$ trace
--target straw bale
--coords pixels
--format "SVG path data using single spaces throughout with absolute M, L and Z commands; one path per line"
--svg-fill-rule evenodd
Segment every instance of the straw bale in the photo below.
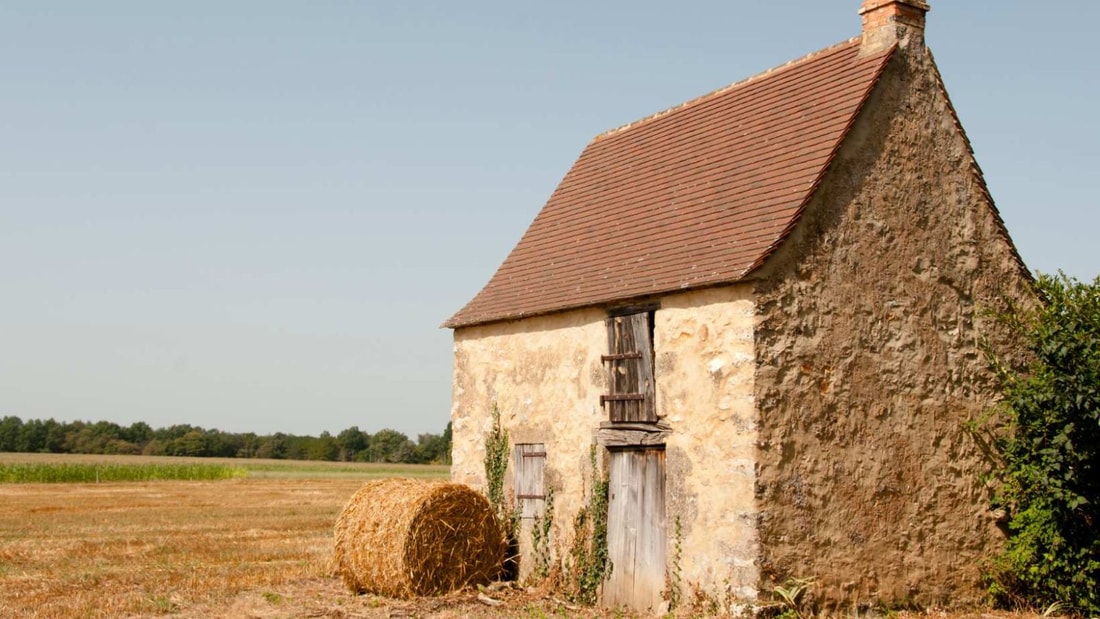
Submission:
M 394 478 L 368 482 L 353 496 L 337 519 L 334 532 L 334 568 L 351 591 L 400 598 L 447 593 L 469 585 L 488 583 L 499 575 L 505 548 L 504 539 L 496 518 L 487 500 L 480 494 L 464 485 L 443 482 Z

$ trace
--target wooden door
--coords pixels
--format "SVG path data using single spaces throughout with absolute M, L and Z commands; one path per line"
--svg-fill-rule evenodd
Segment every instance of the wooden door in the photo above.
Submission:
M 608 607 L 624 606 L 639 611 L 656 610 L 660 604 L 665 583 L 666 557 L 665 486 L 665 453 L 663 448 L 631 448 L 611 451 L 609 476 L 608 555 L 612 565 L 610 575 L 603 588 L 603 604 Z

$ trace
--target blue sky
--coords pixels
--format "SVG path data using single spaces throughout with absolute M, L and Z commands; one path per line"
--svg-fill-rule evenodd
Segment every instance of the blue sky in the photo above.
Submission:
M 442 431 L 450 409 L 451 333 L 437 326 L 482 287 L 591 137 L 859 33 L 858 1 L 690 2 L 675 6 L 654 2 L 386 2 L 249 0 L 176 2 L 58 0 L 0 5 L 0 416 L 202 425 L 230 431 L 316 433 L 357 425 L 370 432 L 389 426 L 411 434 Z M 1096 108 L 1100 85 L 1091 29 L 1100 19 L 1098 4 L 933 1 L 927 37 L 1009 230 L 1031 269 L 1092 279 L 1098 272 L 1094 239 L 1100 218 L 1091 180 L 1100 168 Z

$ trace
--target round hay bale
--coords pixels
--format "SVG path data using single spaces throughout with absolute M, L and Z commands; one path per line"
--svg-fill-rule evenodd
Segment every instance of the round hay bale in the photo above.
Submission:
M 367 483 L 353 496 L 339 516 L 335 525 L 334 567 L 350 590 L 400 598 L 440 594 L 456 590 L 468 585 L 488 583 L 499 575 L 504 553 L 503 537 L 496 518 L 487 500 L 469 487 L 459 484 L 407 479 L 386 479 Z

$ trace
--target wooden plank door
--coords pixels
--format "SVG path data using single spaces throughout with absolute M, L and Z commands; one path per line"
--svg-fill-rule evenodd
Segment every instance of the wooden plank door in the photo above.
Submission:
M 665 583 L 666 557 L 665 486 L 665 453 L 663 448 L 613 450 L 610 454 L 608 520 L 608 555 L 612 565 L 611 573 L 603 588 L 603 604 L 608 607 L 626 607 L 639 611 L 655 611 L 662 602 L 662 593 Z

